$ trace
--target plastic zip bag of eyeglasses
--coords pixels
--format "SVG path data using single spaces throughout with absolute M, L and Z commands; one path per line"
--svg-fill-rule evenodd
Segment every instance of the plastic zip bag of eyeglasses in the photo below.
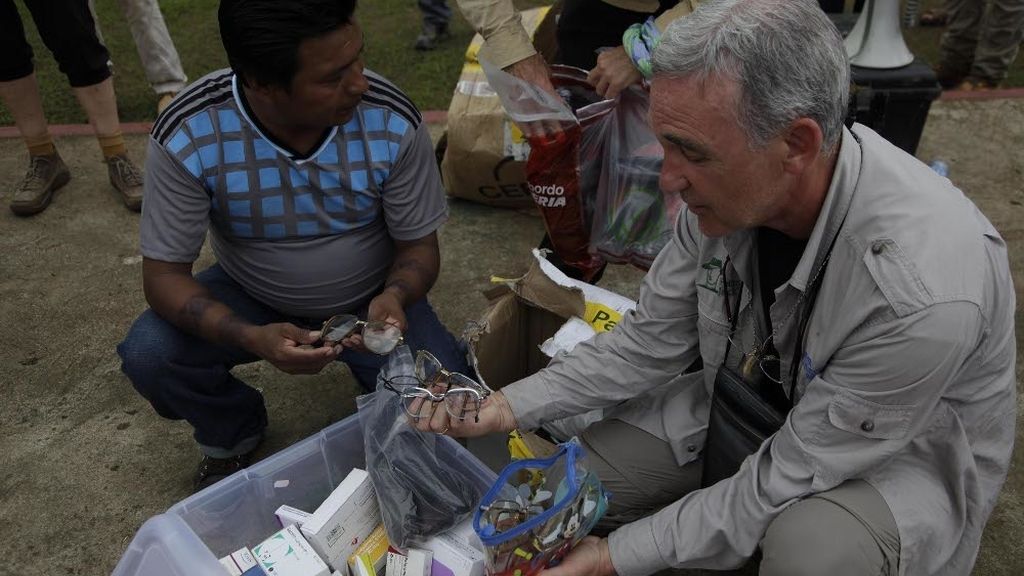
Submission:
M 481 502 L 473 517 L 473 526 L 485 548 L 489 575 L 517 574 L 527 576 L 556 565 L 591 530 L 607 509 L 607 494 L 595 474 L 586 468 L 583 447 L 574 439 L 559 445 L 558 452 L 547 458 L 518 460 L 506 466 Z
M 439 458 L 438 438 L 435 434 L 420 432 L 409 425 L 407 416 L 398 396 L 384 389 L 383 382 L 390 377 L 413 374 L 415 364 L 408 346 L 400 346 L 391 353 L 378 376 L 377 392 L 361 396 L 357 400 L 364 442 L 367 469 L 376 491 L 382 520 L 392 545 L 401 548 L 409 547 L 415 540 L 427 538 L 451 528 L 470 515 L 483 490 Z

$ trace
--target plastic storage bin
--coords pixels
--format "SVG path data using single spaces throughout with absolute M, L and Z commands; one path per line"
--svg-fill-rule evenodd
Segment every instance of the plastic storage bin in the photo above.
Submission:
M 274 513 L 279 506 L 285 504 L 307 511 L 313 511 L 354 467 L 365 467 L 365 458 L 362 431 L 356 414 L 330 426 L 322 431 L 174 505 L 165 513 L 152 517 L 142 525 L 115 568 L 112 576 L 225 576 L 218 559 L 244 546 L 255 546 L 280 528 Z M 485 490 L 496 480 L 496 475 L 475 457 L 451 438 L 439 436 L 436 447 L 438 459 L 476 482 Z

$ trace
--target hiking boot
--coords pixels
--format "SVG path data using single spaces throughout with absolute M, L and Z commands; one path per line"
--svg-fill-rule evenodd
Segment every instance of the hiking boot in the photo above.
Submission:
M 957 86 L 956 90 L 969 91 L 986 91 L 998 88 L 1000 83 L 992 80 L 973 76 L 968 76 Z
M 420 51 L 427 51 L 435 49 L 439 43 L 451 37 L 448 25 L 444 24 L 439 26 L 427 23 L 424 23 L 422 30 L 415 43 L 414 48 Z
M 943 63 L 939 63 L 935 68 L 936 79 L 942 88 L 947 90 L 958 87 L 968 75 L 969 70 L 969 66 L 956 66 Z
M 199 465 L 193 484 L 193 493 L 196 493 L 216 483 L 249 466 L 252 460 L 255 449 L 244 454 L 228 458 L 215 458 L 205 455 Z
M 112 156 L 106 160 L 110 182 L 115 189 L 121 194 L 124 203 L 131 211 L 140 212 L 143 200 L 143 174 L 131 161 L 126 155 Z
M 30 156 L 30 166 L 24 178 L 15 188 L 10 205 L 12 212 L 20 216 L 27 216 L 36 214 L 42 211 L 49 205 L 56 190 L 67 184 L 70 179 L 70 173 L 59 154 L 55 153 L 51 155 L 36 155 Z

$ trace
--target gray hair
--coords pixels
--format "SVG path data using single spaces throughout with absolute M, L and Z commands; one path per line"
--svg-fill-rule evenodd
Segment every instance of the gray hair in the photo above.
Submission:
M 806 117 L 817 122 L 823 133 L 822 151 L 831 151 L 840 139 L 849 97 L 850 70 L 841 35 L 814 0 L 705 0 L 694 13 L 675 21 L 665 32 L 652 58 L 654 74 L 687 77 L 693 76 L 703 81 L 718 73 L 738 83 L 740 90 L 740 101 L 737 107 L 737 120 L 756 149 L 762 147 L 797 118 Z

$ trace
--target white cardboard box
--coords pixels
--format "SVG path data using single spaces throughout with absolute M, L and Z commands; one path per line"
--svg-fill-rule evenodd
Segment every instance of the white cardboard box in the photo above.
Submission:
M 432 561 L 433 555 L 430 551 L 411 548 L 404 555 L 396 552 L 389 552 L 387 557 L 386 572 L 386 576 L 432 576 Z
M 483 576 L 485 560 L 484 553 L 462 542 L 449 532 L 444 532 L 425 541 L 417 544 L 418 548 L 431 552 L 433 556 L 431 566 L 431 576 Z
M 221 564 L 225 567 L 230 576 L 265 576 L 265 574 L 259 566 L 251 551 L 246 547 L 244 547 L 220 559 Z
M 307 520 L 301 525 L 301 532 L 308 540 L 310 544 L 333 569 L 343 571 L 347 570 L 347 560 L 380 523 L 380 515 L 376 496 L 368 472 L 355 468 L 349 474 Z
M 279 531 L 263 542 L 252 549 L 253 553 L 260 566 L 266 573 L 275 576 L 329 576 L 331 571 L 293 524 Z
M 282 505 L 274 512 L 282 528 L 286 527 L 293 524 L 299 528 L 313 515 L 309 513 L 287 505 Z

